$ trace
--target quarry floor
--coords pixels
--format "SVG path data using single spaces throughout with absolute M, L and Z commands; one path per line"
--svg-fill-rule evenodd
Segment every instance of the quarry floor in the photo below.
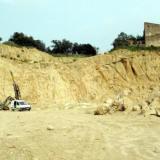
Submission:
M 94 116 L 92 113 L 85 110 L 76 110 L 72 109 L 68 110 L 56 110 L 49 109 L 45 110 L 37 110 L 29 112 L 0 112 L 0 159 L 3 160 L 108 160 L 121 160 L 119 159 L 128 160 L 158 160 L 160 156 L 160 127 L 159 118 L 154 116 L 147 116 L 145 117 L 136 113 L 116 113 L 112 115 L 98 116 Z

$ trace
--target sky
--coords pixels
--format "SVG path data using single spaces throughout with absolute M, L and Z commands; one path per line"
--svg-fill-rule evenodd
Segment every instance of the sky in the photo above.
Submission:
M 58 40 L 67 39 L 73 42 L 84 43 L 90 43 L 100 49 L 100 53 L 106 51 L 112 48 L 112 43 L 119 33 L 123 31 L 128 34 L 137 35 L 142 35 L 144 27 L 144 22 L 160 23 L 160 12 L 159 8 L 160 4 L 160 0 L 0 0 L 0 37 L 2 37 L 4 41 L 8 40 L 14 32 L 22 32 L 27 35 L 31 35 L 36 39 L 42 40 L 47 46 L 51 46 L 51 40 Z

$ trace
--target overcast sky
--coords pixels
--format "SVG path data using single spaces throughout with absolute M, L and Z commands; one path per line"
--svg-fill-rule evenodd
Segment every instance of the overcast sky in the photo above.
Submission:
M 111 48 L 111 44 L 116 36 L 122 31 L 132 35 L 142 34 L 144 21 L 156 23 L 160 23 L 160 0 L 0 0 L 0 36 L 3 40 L 7 40 L 14 32 L 22 32 L 28 35 L 32 35 L 35 39 L 39 39 L 44 41 L 48 45 L 50 45 L 50 41 L 54 39 L 60 40 L 64 38 L 74 42 L 85 43 L 90 43 L 100 48 L 100 51 L 105 51 Z

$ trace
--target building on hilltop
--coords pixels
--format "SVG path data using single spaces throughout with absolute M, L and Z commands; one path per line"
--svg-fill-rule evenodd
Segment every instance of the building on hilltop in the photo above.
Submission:
M 160 47 L 160 24 L 157 24 L 145 22 L 144 25 L 145 42 L 145 44 L 146 48 L 147 47 L 151 46 Z
M 127 35 L 125 32 L 121 32 L 115 40 L 114 39 L 113 45 L 114 49 L 118 48 L 133 47 L 160 47 L 160 24 L 157 24 L 145 22 L 144 25 L 144 31 L 142 36 L 139 36 L 139 35 L 136 37 L 131 35 Z
M 141 46 L 150 47 L 152 46 L 156 47 L 160 47 L 160 24 L 157 24 L 145 22 L 144 25 L 144 31 L 143 36 L 139 36 L 139 39 L 137 36 L 136 40 L 130 39 L 128 39 L 129 46 Z

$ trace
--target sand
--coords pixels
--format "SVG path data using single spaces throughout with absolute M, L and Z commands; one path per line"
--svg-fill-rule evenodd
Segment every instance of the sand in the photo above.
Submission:
M 79 111 L 73 109 L 69 110 L 49 110 L 25 112 L 0 112 L 0 129 L 0 159 L 7 160 L 81 160 L 117 160 L 121 159 L 126 160 L 154 160 L 159 159 L 160 153 L 160 129 L 159 118 L 152 116 L 145 117 L 136 113 L 129 114 L 121 113 L 115 113 L 114 115 L 100 116 L 94 116 L 93 114 L 89 114 L 84 110 Z

